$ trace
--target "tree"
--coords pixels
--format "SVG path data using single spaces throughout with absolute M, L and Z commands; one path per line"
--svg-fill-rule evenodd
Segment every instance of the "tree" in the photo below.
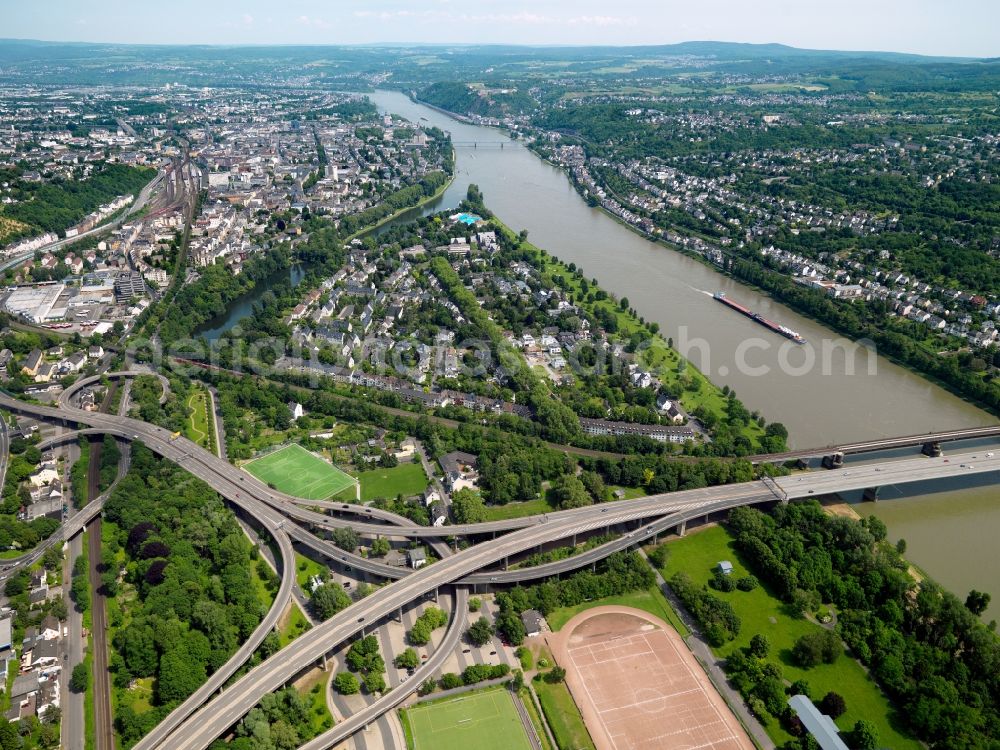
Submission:
M 436 688 L 436 684 L 433 678 L 428 678 L 422 683 L 418 689 L 418 695 L 423 696 L 428 695 L 433 692 Z
M 451 511 L 456 523 L 480 523 L 486 520 L 487 514 L 485 503 L 480 495 L 468 488 L 462 488 L 452 496 Z
M 379 693 L 384 692 L 386 688 L 386 684 L 383 672 L 370 671 L 366 673 L 363 680 L 366 692 L 373 695 Z
M 482 604 L 481 598 L 477 597 L 471 597 L 468 602 L 469 611 L 474 613 L 480 611 Z
M 552 502 L 560 508 L 565 509 L 584 507 L 592 504 L 593 500 L 580 479 L 570 474 L 563 474 L 553 482 L 549 492 Z
M 347 527 L 340 527 L 335 529 L 331 533 L 331 539 L 337 547 L 348 552 L 353 552 L 359 546 L 360 538 L 358 534 L 354 529 Z
M 441 678 L 441 687 L 446 690 L 460 687 L 464 684 L 460 675 L 453 673 L 444 673 Z
M 470 643 L 478 647 L 482 646 L 489 642 L 494 633 L 494 629 L 490 622 L 486 618 L 482 616 L 468 628 L 466 632 L 466 637 Z
M 802 636 L 797 640 L 792 650 L 792 656 L 795 662 L 801 667 L 808 668 L 815 666 L 821 663 L 833 663 L 843 651 L 838 637 L 832 631 L 821 629 Z
M 762 634 L 755 634 L 751 639 L 749 645 L 749 652 L 757 658 L 762 659 L 766 658 L 768 656 L 770 649 L 770 644 L 768 638 Z
M 312 595 L 309 604 L 315 615 L 322 620 L 326 620 L 351 604 L 351 599 L 339 583 L 331 581 L 316 588 Z
M 873 723 L 865 719 L 860 719 L 855 724 L 851 734 L 851 746 L 860 750 L 876 750 L 879 746 L 879 736 L 877 728 Z
M 566 670 L 563 668 L 557 665 L 547 672 L 544 677 L 545 681 L 552 684 L 562 682 L 565 680 L 566 674 Z
M 352 643 L 345 658 L 350 670 L 355 672 L 380 671 L 384 670 L 384 663 L 379 652 L 379 646 L 378 639 L 372 634 Z
M 834 719 L 838 718 L 846 712 L 847 708 L 844 698 L 836 692 L 830 691 L 824 697 L 821 702 L 819 707 L 823 713 Z
M 90 667 L 88 662 L 84 661 L 77 664 L 73 668 L 69 684 L 70 689 L 76 693 L 84 693 L 87 689 L 90 677 Z
M 380 537 L 372 542 L 370 553 L 373 557 L 381 557 L 387 555 L 392 548 L 388 539 L 384 537 Z
M 630 305 L 629 299 L 626 297 L 622 297 L 619 303 L 619 306 L 622 311 L 625 311 L 629 309 Z
M 342 695 L 350 695 L 357 694 L 360 690 L 360 685 L 355 675 L 350 672 L 342 672 L 337 674 L 334 680 L 334 686 L 338 693 Z
M 397 668 L 404 669 L 415 669 L 420 663 L 420 659 L 418 654 L 412 647 L 408 647 L 404 651 L 397 655 L 394 662 Z
M 647 555 L 650 561 L 656 568 L 663 569 L 666 565 L 669 558 L 669 549 L 666 543 L 657 546 Z
M 969 593 L 965 601 L 965 607 L 976 616 L 981 616 L 988 606 L 991 600 L 991 594 L 978 591 L 973 589 Z

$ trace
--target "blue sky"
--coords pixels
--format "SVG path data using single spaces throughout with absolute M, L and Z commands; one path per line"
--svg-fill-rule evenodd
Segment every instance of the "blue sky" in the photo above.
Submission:
M 1000 56 L 1000 0 L 419 0 L 241 0 L 171 0 L 157 3 L 146 0 L 0 0 L 0 37 L 57 40 L 148 43 L 297 44 L 358 44 L 384 42 L 575 44 L 655 44 L 694 40 L 777 42 L 810 48 L 869 49 L 966 56 Z

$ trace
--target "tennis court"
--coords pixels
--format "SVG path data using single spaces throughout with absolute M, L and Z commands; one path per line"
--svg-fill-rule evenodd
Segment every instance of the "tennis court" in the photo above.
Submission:
M 497 688 L 418 705 L 404 712 L 412 730 L 413 750 L 515 750 L 532 750 L 511 695 L 505 688 Z
M 324 500 L 355 484 L 355 479 L 323 459 L 298 445 L 292 444 L 248 463 L 243 467 L 256 478 L 275 487 L 280 491 L 297 497 L 313 500 Z

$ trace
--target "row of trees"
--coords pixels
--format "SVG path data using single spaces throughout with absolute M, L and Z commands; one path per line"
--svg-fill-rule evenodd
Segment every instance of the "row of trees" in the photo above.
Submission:
M 527 610 L 534 609 L 545 615 L 560 607 L 574 606 L 583 602 L 649 588 L 655 581 L 655 575 L 644 559 L 634 552 L 616 552 L 598 563 L 596 571 L 581 571 L 561 580 L 548 580 L 530 587 L 517 587 L 497 595 L 498 614 L 495 623 L 496 630 L 509 643 L 516 646 L 522 643 L 526 634 L 520 615 Z

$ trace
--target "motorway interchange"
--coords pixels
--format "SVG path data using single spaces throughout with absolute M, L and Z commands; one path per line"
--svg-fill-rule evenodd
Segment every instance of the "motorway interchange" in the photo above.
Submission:
M 838 492 L 1000 470 L 1000 457 L 984 451 L 934 458 L 905 458 L 795 476 L 658 495 L 504 521 L 446 527 L 448 536 L 491 541 L 454 552 L 442 537 L 442 529 L 416 526 L 409 520 L 384 511 L 351 504 L 306 501 L 278 493 L 241 470 L 182 437 L 136 419 L 90 412 L 73 407 L 69 397 L 61 399 L 59 408 L 28 404 L 0 394 L 0 408 L 129 440 L 137 440 L 207 483 L 266 531 L 276 542 L 281 583 L 270 611 L 244 645 L 193 694 L 135 746 L 140 750 L 200 750 L 207 747 L 254 707 L 263 695 L 280 688 L 360 633 L 369 632 L 407 606 L 446 588 L 454 588 L 452 618 L 443 641 L 410 679 L 389 690 L 385 695 L 303 746 L 309 750 L 331 748 L 403 702 L 422 681 L 436 672 L 456 647 L 464 627 L 469 586 L 498 585 L 538 579 L 589 566 L 613 552 L 637 546 L 658 534 L 742 505 L 774 503 Z M 226 689 L 218 692 L 272 631 L 291 598 L 296 577 L 293 541 L 343 565 L 393 581 L 307 632 Z M 388 565 L 343 551 L 314 533 L 348 525 L 363 535 L 396 538 L 426 538 L 441 560 L 416 571 Z M 559 562 L 506 571 L 507 559 L 553 542 L 608 530 L 623 530 L 615 540 Z M 81 513 L 69 521 L 59 538 L 68 538 L 82 527 Z

